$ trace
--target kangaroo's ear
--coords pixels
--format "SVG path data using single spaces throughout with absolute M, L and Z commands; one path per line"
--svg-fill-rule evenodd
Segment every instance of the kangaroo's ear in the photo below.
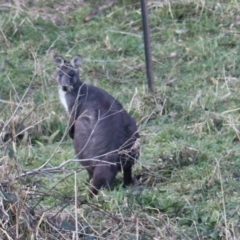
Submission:
M 62 66 L 64 64 L 64 60 L 63 57 L 56 55 L 55 54 L 53 61 L 54 59 L 54 64 L 58 67 Z
M 75 68 L 79 68 L 82 63 L 82 57 L 79 55 L 77 55 L 73 57 L 70 62 L 73 67 Z

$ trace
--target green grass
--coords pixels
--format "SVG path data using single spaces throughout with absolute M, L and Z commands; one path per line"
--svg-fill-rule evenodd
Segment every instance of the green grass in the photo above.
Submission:
M 36 222 L 21 215 L 23 222 L 18 222 L 19 236 L 22 230 L 24 234 L 23 239 L 31 238 L 32 231 L 26 231 L 28 225 L 43 238 L 56 239 L 59 235 L 58 228 L 75 229 L 75 213 L 81 238 L 92 239 L 146 239 L 239 239 L 240 181 L 240 139 L 239 116 L 240 112 L 239 81 L 240 70 L 239 65 L 239 16 L 240 4 L 236 1 L 170 1 L 149 6 L 149 18 L 156 91 L 154 96 L 148 93 L 146 81 L 141 19 L 139 1 L 120 1 L 88 22 L 83 24 L 82 18 L 88 14 L 95 2 L 77 4 L 60 1 L 38 1 L 26 4 L 20 0 L 20 6 L 3 4 L 0 19 L 1 28 L 0 39 L 1 62 L 6 57 L 5 71 L 0 72 L 0 130 L 6 121 L 11 120 L 4 132 L 4 142 L 11 136 L 22 131 L 21 139 L 6 144 L 0 154 L 2 171 L 1 182 L 8 182 L 6 193 L 17 195 L 20 210 L 25 203 L 28 210 L 35 210 Z M 47 162 L 46 168 L 55 167 L 75 156 L 69 137 L 64 137 L 68 117 L 59 102 L 54 76 L 55 68 L 51 57 L 56 53 L 69 57 L 80 53 L 83 57 L 81 76 L 83 81 L 103 88 L 116 97 L 134 117 L 138 123 L 142 140 L 140 161 L 134 168 L 134 176 L 141 176 L 132 187 L 121 188 L 121 174 L 118 175 L 112 191 L 102 190 L 96 198 L 90 200 L 87 195 L 88 191 L 87 175 L 76 162 L 69 163 L 61 172 L 29 176 L 21 180 L 12 181 L 16 175 L 26 170 L 32 171 Z M 0 224 L 7 232 L 0 231 L 2 239 L 7 239 L 7 235 L 17 238 L 7 227 Z M 62 232 L 66 239 L 72 239 L 73 233 Z M 78 205 L 76 210 L 74 195 L 78 195 Z M 15 227 L 14 216 L 8 222 Z M 79 171 L 75 180 L 74 170 Z M 14 213 L 7 211 L 8 217 Z M 18 105 L 15 115 L 11 117 Z M 56 228 L 49 227 L 54 223 Z

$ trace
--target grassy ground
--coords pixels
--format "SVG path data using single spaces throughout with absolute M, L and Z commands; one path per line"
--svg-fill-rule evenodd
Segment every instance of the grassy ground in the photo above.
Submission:
M 4 141 L 1 142 L 0 163 L 1 195 L 3 200 L 0 205 L 0 235 L 2 239 L 79 239 L 114 239 L 240 239 L 240 209 L 240 114 L 239 88 L 240 62 L 238 55 L 240 51 L 239 39 L 240 35 L 240 4 L 236 1 L 217 1 L 213 0 L 199 1 L 184 0 L 178 1 L 149 1 L 149 18 L 155 74 L 156 96 L 148 94 L 146 83 L 143 41 L 139 1 L 120 1 L 85 24 L 82 20 L 96 4 L 92 1 L 27 1 L 3 2 L 0 7 L 0 46 L 2 66 L 6 70 L 0 72 L 0 129 Z M 59 102 L 54 76 L 55 69 L 51 57 L 57 53 L 69 58 L 76 54 L 82 54 L 84 61 L 81 74 L 82 80 L 103 88 L 116 97 L 135 118 L 138 123 L 142 139 L 141 158 L 134 168 L 134 175 L 142 175 L 133 186 L 125 189 L 121 188 L 121 175 L 117 176 L 113 191 L 102 190 L 95 199 L 88 199 L 87 192 L 86 174 L 77 163 L 71 162 L 58 172 L 33 175 L 18 180 L 14 178 L 27 170 L 31 171 L 45 164 L 48 169 L 56 167 L 65 161 L 74 157 L 71 141 L 66 135 L 67 117 Z

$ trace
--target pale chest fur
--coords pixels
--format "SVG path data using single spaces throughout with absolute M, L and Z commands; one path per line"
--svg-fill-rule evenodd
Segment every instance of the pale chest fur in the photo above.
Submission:
M 63 91 L 62 88 L 59 88 L 59 97 L 62 104 L 68 113 L 68 107 L 66 99 L 66 92 Z

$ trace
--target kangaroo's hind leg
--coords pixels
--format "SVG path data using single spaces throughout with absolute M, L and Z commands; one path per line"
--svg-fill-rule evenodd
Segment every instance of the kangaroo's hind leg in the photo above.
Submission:
M 124 169 L 123 172 L 123 186 L 127 186 L 133 184 L 132 173 L 132 169 L 131 167 L 127 169 Z
M 93 175 L 91 180 L 90 182 L 91 186 L 90 191 L 90 197 L 94 196 L 93 195 L 98 193 L 99 189 L 103 187 L 110 188 L 116 176 L 118 171 L 118 165 L 117 167 L 116 163 L 104 163 L 100 162 L 94 169 Z
M 137 147 L 136 149 L 132 148 L 125 154 L 122 155 L 124 156 L 121 156 L 120 160 L 123 166 L 123 186 L 127 186 L 133 184 L 132 171 L 132 167 L 137 159 L 138 159 L 139 155 L 139 150 Z

